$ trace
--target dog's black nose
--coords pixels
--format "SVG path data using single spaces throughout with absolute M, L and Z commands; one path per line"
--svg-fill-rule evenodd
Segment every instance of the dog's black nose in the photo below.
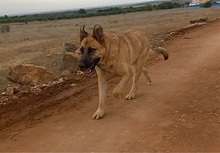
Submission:
M 83 61 L 79 61 L 78 64 L 79 68 L 85 68 L 86 67 L 86 63 Z

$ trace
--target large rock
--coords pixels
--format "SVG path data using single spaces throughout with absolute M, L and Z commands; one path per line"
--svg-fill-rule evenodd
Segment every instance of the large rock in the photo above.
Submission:
M 190 20 L 191 25 L 192 24 L 199 23 L 207 22 L 208 18 L 206 16 L 205 18 L 201 18 L 193 20 Z
M 10 68 L 10 73 L 9 71 L 8 79 L 16 83 L 23 84 L 37 85 L 38 84 L 47 83 L 54 80 L 56 78 L 54 74 L 46 69 L 45 67 L 33 65 L 31 64 L 21 64 L 14 66 Z
M 64 52 L 71 52 L 76 53 L 74 52 L 78 49 L 77 48 L 74 44 L 70 43 L 65 43 L 64 42 L 63 47 Z
M 65 43 L 63 46 L 63 63 L 61 67 L 61 70 L 64 71 L 68 70 L 70 73 L 75 75 L 77 71 L 77 62 L 79 57 L 78 56 L 75 52 L 77 49 L 77 47 L 73 44 L 69 43 Z
M 19 91 L 18 87 L 10 85 L 8 85 L 7 89 L 6 87 L 6 92 L 5 92 L 7 96 L 11 96 L 17 93 L 18 91 L 19 93 Z

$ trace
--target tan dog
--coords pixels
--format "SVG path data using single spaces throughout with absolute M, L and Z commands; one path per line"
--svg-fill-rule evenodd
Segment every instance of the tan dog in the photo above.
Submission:
M 114 90 L 112 94 L 116 97 L 122 97 L 122 92 L 124 88 L 128 81 L 132 79 L 132 86 L 130 92 L 126 95 L 126 99 L 134 99 L 137 91 L 137 81 L 142 71 L 150 84 L 151 81 L 145 65 L 148 56 L 150 52 L 154 52 L 151 48 L 150 42 L 144 33 L 139 31 L 132 31 L 121 34 L 111 33 L 103 33 L 103 28 L 99 25 L 95 25 L 93 30 L 93 34 L 88 33 L 84 30 L 85 26 L 80 27 L 80 39 L 81 43 L 80 46 L 76 52 L 80 54 L 80 59 L 78 65 L 83 72 L 90 74 L 95 68 L 98 76 L 99 100 L 99 105 L 97 111 L 93 114 L 93 118 L 98 119 L 102 118 L 104 114 L 107 83 L 106 77 L 110 75 L 113 76 L 121 76 L 122 78 L 120 82 Z M 163 54 L 165 61 L 168 57 L 168 54 L 164 48 L 158 48 L 157 53 Z

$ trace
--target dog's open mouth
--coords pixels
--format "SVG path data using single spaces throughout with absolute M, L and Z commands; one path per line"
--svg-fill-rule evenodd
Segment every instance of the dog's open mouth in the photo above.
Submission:
M 96 65 L 97 65 L 101 58 L 102 57 L 99 57 L 95 59 L 94 60 L 89 68 L 85 68 L 80 70 L 87 74 L 91 74 L 94 70 Z

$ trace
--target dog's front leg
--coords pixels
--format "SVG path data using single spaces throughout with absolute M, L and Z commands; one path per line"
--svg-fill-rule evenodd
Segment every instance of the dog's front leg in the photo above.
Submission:
M 104 115 L 105 108 L 105 104 L 106 92 L 107 88 L 106 73 L 98 67 L 96 67 L 96 71 L 98 76 L 98 80 L 99 96 L 99 103 L 97 111 L 93 114 L 92 118 L 97 119 L 99 119 L 103 117 Z
M 114 97 L 119 98 L 123 97 L 122 96 L 122 92 L 125 86 L 128 82 L 131 77 L 131 74 L 127 73 L 129 74 L 124 75 L 119 83 L 115 88 L 113 91 L 113 93 Z

